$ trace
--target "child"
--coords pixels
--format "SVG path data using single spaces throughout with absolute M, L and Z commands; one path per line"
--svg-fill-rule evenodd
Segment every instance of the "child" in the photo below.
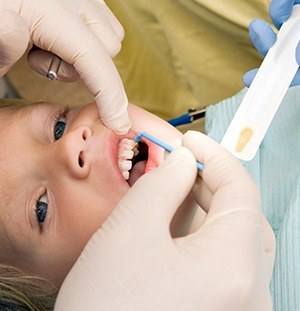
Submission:
M 163 120 L 135 106 L 128 106 L 133 125 L 130 132 L 124 136 L 117 135 L 102 124 L 96 105 L 92 104 L 69 108 L 47 103 L 26 103 L 6 100 L 0 111 L 0 130 L 3 134 L 0 141 L 1 149 L 0 164 L 1 180 L 5 181 L 0 187 L 0 209 L 1 233 L 0 238 L 1 252 L 0 259 L 2 264 L 16 267 L 28 275 L 36 276 L 48 280 L 58 288 L 92 235 L 101 225 L 110 214 L 118 202 L 126 193 L 132 184 L 143 174 L 159 165 L 164 160 L 164 150 L 149 142 L 140 143 L 139 152 L 132 139 L 140 131 L 146 131 L 176 147 L 180 144 L 182 134 Z M 182 223 L 193 211 L 196 205 L 188 199 L 190 208 L 181 213 L 172 229 L 174 236 L 179 229 L 182 235 Z M 189 223 L 185 227 L 187 232 L 193 224 Z
M 46 104 L 40 104 L 19 108 L 6 108 L 0 111 L 0 127 L 5 134 L 1 140 L 2 148 L 0 171 L 5 172 L 6 184 L 16 190 L 16 168 L 23 179 L 19 183 L 20 189 L 39 185 L 37 195 L 31 195 L 34 199 L 20 200 L 21 195 L 18 191 L 13 195 L 4 195 L 1 188 L 1 197 L 9 197 L 7 206 L 1 202 L 1 209 L 7 212 L 11 210 L 14 213 L 0 216 L 2 224 L 14 224 L 5 231 L 6 237 L 10 231 L 12 237 L 3 241 L 4 234 L 1 235 L 1 245 L 5 246 L 6 251 L 18 251 L 18 257 L 6 262 L 3 254 L 1 259 L 4 263 L 15 265 L 30 274 L 42 276 L 59 285 L 89 238 L 112 211 L 116 203 L 143 172 L 151 169 L 163 161 L 164 155 L 160 149 L 149 144 L 147 165 L 144 161 L 136 163 L 131 173 L 127 172 L 130 166 L 129 159 L 136 153 L 131 142 L 118 137 L 102 125 L 94 104 L 57 113 L 58 106 Z M 294 88 L 289 90 L 272 123 L 256 157 L 251 161 L 244 164 L 255 180 L 262 193 L 262 210 L 272 226 L 277 238 L 277 254 L 271 287 L 275 310 L 295 310 L 299 304 L 298 298 L 300 266 L 297 259 L 299 255 L 298 241 L 300 235 L 298 210 L 299 206 L 299 147 L 300 130 L 299 125 L 300 107 L 299 103 L 300 97 L 299 88 Z M 146 131 L 174 146 L 180 145 L 181 133 L 160 119 L 134 106 L 130 106 L 129 110 L 133 123 L 132 132 L 126 137 L 130 139 L 139 131 Z M 208 108 L 206 114 L 206 130 L 215 140 L 220 141 L 247 89 L 245 89 L 236 95 Z M 196 222 L 203 217 L 203 213 L 197 214 L 187 226 L 185 232 L 179 232 L 182 226 L 197 207 L 190 200 L 187 205 L 192 209 L 181 209 L 188 214 L 177 213 L 181 219 L 174 221 L 173 235 L 188 233 Z M 27 213 L 28 229 L 23 229 L 21 221 Z M 25 213 L 18 212 L 22 205 L 22 201 L 26 202 Z M 12 248 L 13 236 L 17 242 Z M 6 208 L 13 204 L 19 208 Z M 3 221 L 10 218 L 11 222 Z

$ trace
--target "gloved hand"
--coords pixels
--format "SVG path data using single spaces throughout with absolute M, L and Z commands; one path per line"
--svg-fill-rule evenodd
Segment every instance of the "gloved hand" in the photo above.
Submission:
M 256 19 L 251 22 L 249 26 L 249 34 L 253 44 L 258 51 L 262 56 L 265 56 L 270 48 L 272 47 L 276 40 L 276 34 L 268 23 L 260 19 Z M 300 4 L 300 0 L 272 0 L 270 4 L 269 10 L 270 16 L 276 28 L 279 29 L 284 22 L 287 21 L 291 14 L 294 4 Z M 246 86 L 250 86 L 258 70 L 259 69 L 255 68 L 246 73 L 243 78 L 244 83 Z M 300 70 L 298 70 L 291 84 L 293 86 L 300 84 Z M 300 45 L 298 44 L 296 51 L 296 60 L 300 66 Z
M 120 49 L 124 33 L 122 26 L 106 5 L 103 0 L 0 0 L 0 34 L 1 42 L 0 51 L 1 55 L 0 62 L 0 76 L 4 75 L 10 68 L 26 51 L 31 49 L 33 45 L 38 48 L 33 48 L 28 57 L 30 65 L 38 72 L 45 75 L 48 69 L 54 53 L 63 59 L 59 72 L 58 79 L 73 81 L 81 77 L 96 100 L 102 120 L 109 128 L 120 133 L 126 133 L 129 129 L 131 124 L 127 111 L 127 99 L 122 82 L 111 58 L 117 54 Z
M 176 210 L 192 188 L 196 175 L 195 159 L 190 151 L 184 147 L 177 148 L 167 159 L 160 168 L 156 169 L 140 178 L 121 201 L 112 214 L 91 239 L 63 283 L 56 302 L 55 310 L 101 310 L 120 311 L 139 310 L 148 311 L 217 310 L 272 310 L 269 287 L 274 257 L 274 238 L 270 228 L 260 211 L 260 199 L 258 190 L 249 175 L 240 163 L 216 143 L 201 133 L 189 132 L 184 135 L 183 142 L 205 166 L 202 183 L 198 181 L 196 187 L 203 196 L 195 195 L 199 201 L 208 212 L 205 221 L 195 233 L 179 238 L 172 238 L 169 231 L 170 222 Z

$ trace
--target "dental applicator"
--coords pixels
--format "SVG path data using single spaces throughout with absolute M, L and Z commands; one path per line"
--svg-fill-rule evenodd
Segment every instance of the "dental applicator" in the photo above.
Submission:
M 162 141 L 155 137 L 145 132 L 141 132 L 135 136 L 133 140 L 137 143 L 143 138 L 145 138 L 157 145 L 164 149 L 170 153 L 175 149 L 171 146 Z M 203 172 L 204 166 L 201 162 L 197 161 L 197 168 Z
M 299 67 L 295 59 L 296 49 L 300 36 L 300 5 L 294 5 L 292 14 L 288 21 L 283 24 L 278 33 L 276 41 L 267 54 L 253 81 L 229 126 L 222 140 L 221 145 L 239 159 L 248 161 L 253 159 L 281 102 L 287 91 Z

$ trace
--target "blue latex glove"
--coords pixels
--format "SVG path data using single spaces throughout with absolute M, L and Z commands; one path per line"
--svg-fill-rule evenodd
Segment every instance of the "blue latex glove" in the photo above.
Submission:
M 270 48 L 272 47 L 276 40 L 276 34 L 268 23 L 263 20 L 255 19 L 250 23 L 249 28 L 249 35 L 253 44 L 258 51 L 262 56 L 265 56 Z M 269 11 L 270 16 L 276 28 L 279 29 L 282 25 L 290 16 L 294 5 L 296 4 L 300 4 L 300 0 L 272 0 L 270 4 Z M 247 72 L 243 77 L 244 84 L 249 87 L 258 71 L 258 67 Z M 293 81 L 292 80 L 291 86 L 294 86 L 300 84 L 300 70 L 298 70 Z M 300 63 L 300 44 L 298 44 L 296 51 L 296 59 L 299 65 Z

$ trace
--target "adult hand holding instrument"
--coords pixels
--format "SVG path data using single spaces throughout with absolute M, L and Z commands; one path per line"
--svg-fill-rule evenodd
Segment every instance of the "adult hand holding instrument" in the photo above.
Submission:
M 124 31 L 121 25 L 103 0 L 32 0 L 14 1 L 2 0 L 0 4 L 1 23 L 0 27 L 1 43 L 1 55 L 0 70 L 0 76 L 4 75 L 10 68 L 23 54 L 29 50 L 28 59 L 30 66 L 45 76 L 54 54 L 64 60 L 58 78 L 62 80 L 74 80 L 80 77 L 95 98 L 102 121 L 108 127 L 118 133 L 127 133 L 131 125 L 127 110 L 128 102 L 121 79 L 111 58 L 119 52 L 124 35 Z
M 297 71 L 298 67 L 295 57 L 296 49 L 300 36 L 300 5 L 295 5 L 291 16 L 288 21 L 283 24 L 278 33 L 277 40 L 267 54 L 252 83 L 234 117 L 222 140 L 221 145 L 231 152 L 235 156 L 243 160 L 249 160 L 253 159 L 266 132 L 287 90 Z
M 54 311 L 91 310 L 130 311 L 134 310 L 153 311 L 171 311 L 228 310 L 234 311 L 247 310 L 271 310 L 271 300 L 269 287 L 274 259 L 274 236 L 259 208 L 259 192 L 251 178 L 241 163 L 208 137 L 200 133 L 189 131 L 183 137 L 183 145 L 172 152 L 161 166 L 141 177 L 126 194 L 108 219 L 94 235 L 69 273 L 60 289 Z M 207 165 L 203 173 L 203 182 L 211 192 L 211 196 L 205 199 L 202 194 L 199 202 L 208 212 L 203 222 L 192 232 L 175 239 L 170 233 L 170 224 L 175 213 L 192 188 L 197 174 L 195 163 L 195 157 Z

